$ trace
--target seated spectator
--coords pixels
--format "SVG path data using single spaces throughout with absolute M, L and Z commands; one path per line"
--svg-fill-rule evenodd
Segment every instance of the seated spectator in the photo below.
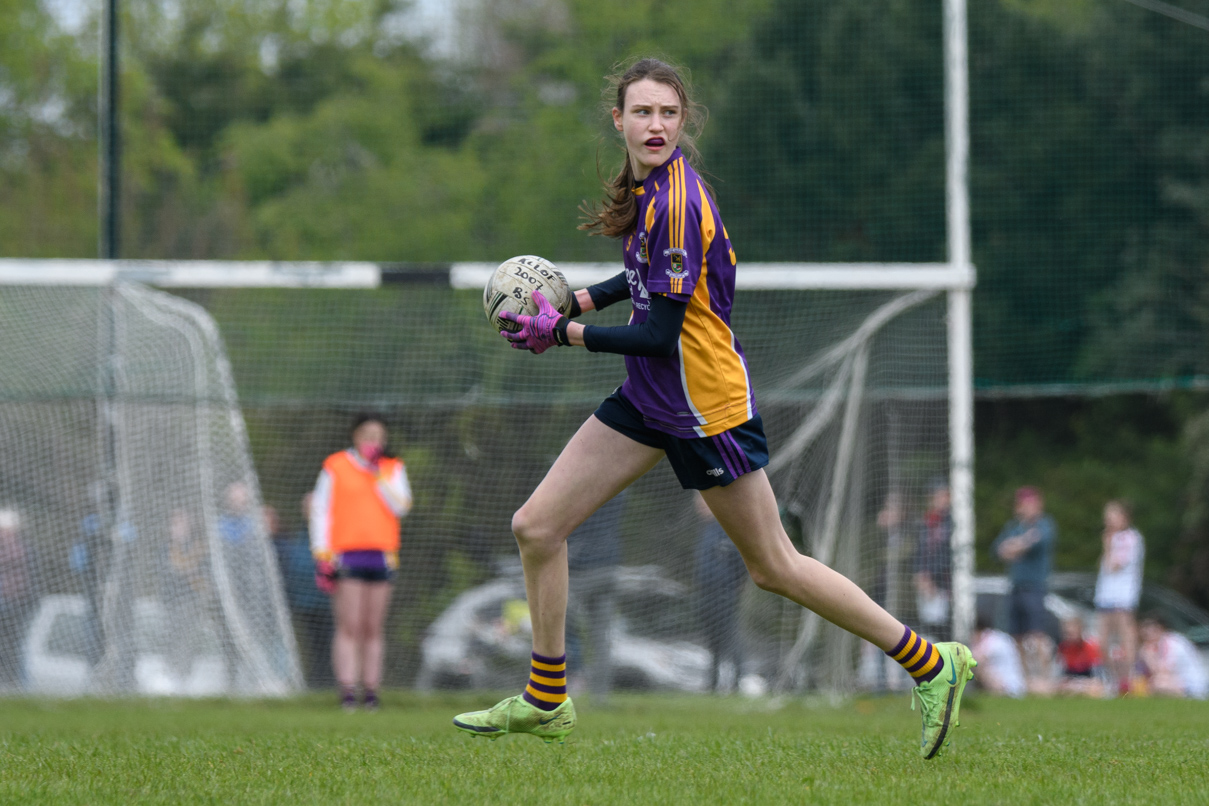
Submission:
M 1209 694 L 1209 678 L 1196 648 L 1186 637 L 1169 629 L 1163 616 L 1158 613 L 1149 613 L 1139 622 L 1139 631 L 1142 642 L 1139 655 L 1144 677 L 1150 691 L 1156 695 L 1205 699 Z
M 1019 698 L 1027 692 L 1020 654 L 1016 644 L 1009 635 L 992 627 L 989 620 L 980 615 L 977 620 L 975 633 L 971 645 L 971 650 L 978 664 L 976 679 L 978 685 L 988 693 Z
M 1018 642 L 1025 677 L 1027 693 L 1036 695 L 1051 696 L 1057 691 L 1060 681 L 1061 672 L 1057 657 L 1057 647 L 1050 635 L 1043 633 L 1030 633 L 1022 636 Z
M 1098 642 L 1084 638 L 1084 623 L 1078 616 L 1066 619 L 1062 623 L 1062 640 L 1058 645 L 1057 651 L 1061 669 L 1061 678 L 1057 687 L 1061 693 L 1096 697 L 1103 695 L 1103 686 L 1101 678 L 1101 654 Z

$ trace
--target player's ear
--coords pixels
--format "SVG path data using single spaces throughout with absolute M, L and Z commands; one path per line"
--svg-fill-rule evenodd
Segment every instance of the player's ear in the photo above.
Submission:
M 622 123 L 622 113 L 620 109 L 616 107 L 614 107 L 611 112 L 613 118 L 614 126 L 617 131 L 622 131 L 623 128 Z

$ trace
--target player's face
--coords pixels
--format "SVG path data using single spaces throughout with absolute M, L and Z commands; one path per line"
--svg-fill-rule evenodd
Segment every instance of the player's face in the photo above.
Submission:
M 380 423 L 371 420 L 362 424 L 353 435 L 354 448 L 363 456 L 368 456 L 372 453 L 379 456 L 387 443 L 387 432 L 385 426 Z
M 648 79 L 643 79 L 630 85 L 625 92 L 625 109 L 612 109 L 615 128 L 623 134 L 636 179 L 644 179 L 656 168 L 666 162 L 677 146 L 681 133 L 684 111 L 676 90 L 671 86 Z

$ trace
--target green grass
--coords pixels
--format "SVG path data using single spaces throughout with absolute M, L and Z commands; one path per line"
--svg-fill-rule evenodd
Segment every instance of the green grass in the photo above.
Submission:
M 341 714 L 329 696 L 280 702 L 0 701 L 0 803 L 522 803 L 526 804 L 709 803 L 957 803 L 1205 803 L 1209 796 L 1209 704 L 1154 700 L 1092 701 L 968 700 L 953 744 L 940 759 L 926 763 L 917 756 L 918 722 L 905 697 L 828 704 L 794 699 L 776 706 L 742 700 L 683 697 L 618 697 L 610 710 L 580 707 L 580 726 L 564 746 L 548 746 L 526 735 L 491 742 L 456 733 L 448 723 L 454 712 L 494 702 L 491 697 L 397 695 L 387 695 L 381 714 Z

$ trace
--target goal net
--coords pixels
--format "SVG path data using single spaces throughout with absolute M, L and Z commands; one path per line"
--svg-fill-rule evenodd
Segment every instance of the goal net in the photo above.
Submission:
M 300 684 L 330 686 L 331 611 L 305 565 L 305 500 L 325 456 L 348 446 L 348 427 L 359 411 L 382 413 L 415 492 L 415 507 L 403 524 L 400 566 L 387 623 L 387 685 L 514 689 L 525 681 L 530 639 L 523 583 L 509 521 L 582 421 L 625 377 L 620 357 L 557 349 L 539 357 L 511 349 L 484 321 L 476 269 L 390 271 L 366 288 L 173 287 L 170 294 L 127 283 L 100 288 L 0 285 L 7 344 L 0 365 L 0 508 L 18 513 L 30 588 L 22 614 L 4 610 L 8 635 L 22 634 L 19 673 L 9 684 L 41 691 L 284 692 Z M 771 451 L 770 474 L 788 531 L 798 548 L 857 581 L 894 614 L 934 638 L 948 634 L 952 589 L 943 506 L 950 465 L 946 295 L 942 288 L 813 289 L 798 271 L 749 265 L 742 267 L 733 327 L 746 352 Z M 907 686 L 908 679 L 871 646 L 748 582 L 738 556 L 663 462 L 573 535 L 568 645 L 572 685 L 599 694 L 611 689 L 847 691 Z M 277 267 L 274 283 L 288 285 L 359 284 L 356 269 L 300 267 Z M 164 284 L 204 283 L 204 272 L 189 264 L 171 264 L 153 279 Z M 37 665 L 49 657 L 72 659 L 79 673 L 68 682 Z M 584 321 L 623 324 L 629 307 L 619 304 Z M 920 587 L 919 571 L 930 573 L 940 596 Z
M 202 308 L 179 297 L 121 281 L 105 287 L 0 286 L 4 349 L 0 351 L 0 651 L 4 658 L 0 690 L 67 695 L 276 695 L 298 690 L 301 682 L 293 634 L 261 508 L 261 493 L 222 341 L 212 319 Z

